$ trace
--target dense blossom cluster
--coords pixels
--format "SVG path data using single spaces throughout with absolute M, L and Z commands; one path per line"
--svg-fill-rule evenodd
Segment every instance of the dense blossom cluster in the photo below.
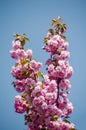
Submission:
M 67 60 L 68 57 L 69 59 L 70 54 L 67 49 L 68 49 L 68 44 L 69 43 L 64 40 L 65 37 L 61 34 L 66 31 L 66 27 L 59 19 L 57 20 L 53 20 L 51 24 L 55 26 L 54 29 L 49 30 L 47 35 L 44 39 L 44 44 L 43 49 L 50 54 L 50 57 L 46 62 L 47 67 L 46 68 L 47 74 L 45 75 L 39 71 L 42 66 L 42 63 L 38 62 L 32 58 L 32 50 L 29 49 L 27 50 L 24 49 L 24 45 L 27 40 L 29 40 L 24 36 L 26 35 L 19 35 L 17 34 L 15 35 L 16 39 L 12 42 L 13 50 L 10 51 L 11 57 L 15 59 L 16 61 L 15 65 L 12 67 L 11 72 L 13 76 L 16 79 L 12 82 L 17 92 L 22 93 L 21 97 L 20 95 L 15 96 L 14 106 L 17 113 L 24 113 L 25 111 L 25 122 L 28 126 L 28 130 L 75 130 L 74 125 L 74 124 L 69 121 L 68 120 L 69 115 L 71 114 L 73 110 L 73 106 L 71 102 L 70 102 L 68 98 L 69 90 L 71 86 L 69 79 L 72 75 L 73 71 L 73 68 L 72 68 Z M 40 79 L 39 77 L 43 78 L 40 82 L 39 78 Z

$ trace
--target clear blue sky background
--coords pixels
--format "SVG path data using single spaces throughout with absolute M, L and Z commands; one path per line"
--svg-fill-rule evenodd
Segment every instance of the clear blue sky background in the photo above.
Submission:
M 14 96 L 18 94 L 14 89 L 11 84 L 13 80 L 13 79 L 10 73 L 11 67 L 13 64 L 14 66 L 14 60 L 12 60 L 9 54 L 9 50 L 11 50 L 11 42 L 13 39 L 13 34 L 16 33 L 25 33 L 29 36 L 30 40 L 30 43 L 27 43 L 26 48 L 30 47 L 33 51 L 33 56 L 39 61 L 43 62 L 44 65 L 46 59 L 48 56 L 45 51 L 41 50 L 43 43 L 43 37 L 46 35 L 47 31 L 50 27 L 51 19 L 56 18 L 60 15 L 63 19 L 66 24 L 68 29 L 66 35 L 69 41 L 70 45 L 69 44 L 69 49 L 71 53 L 70 62 L 74 69 L 74 73 L 71 79 L 72 88 L 71 89 L 71 93 L 69 97 L 72 102 L 74 106 L 74 110 L 72 115 L 71 116 L 71 121 L 75 123 L 76 125 L 77 130 L 85 130 L 86 128 L 86 0 L 0 0 L 0 130 L 25 130 L 27 127 L 24 126 L 24 122 L 23 115 L 18 115 L 20 114 L 15 113 L 13 105 L 14 97 Z M 42 71 L 45 72 L 45 66 L 43 66 Z

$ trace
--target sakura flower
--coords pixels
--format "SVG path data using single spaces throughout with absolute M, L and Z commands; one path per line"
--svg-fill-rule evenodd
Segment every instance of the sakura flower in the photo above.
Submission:
M 15 98 L 14 107 L 15 107 L 15 111 L 18 113 L 23 113 L 27 110 L 27 106 L 25 101 L 22 100 L 21 96 L 17 95 Z
M 62 52 L 58 55 L 56 55 L 55 54 L 54 59 L 59 60 L 65 60 L 65 59 L 70 57 L 70 53 L 67 51 L 60 51 Z
M 28 49 L 26 52 L 26 58 L 31 58 L 32 56 L 32 50 Z
M 59 87 L 62 89 L 70 89 L 71 87 L 70 81 L 67 79 L 62 79 L 59 84 Z
M 18 59 L 18 55 L 17 55 L 16 51 L 12 50 L 10 52 L 11 57 L 16 60 Z
M 12 45 L 14 50 L 21 49 L 22 48 L 21 43 L 19 40 L 15 40 L 17 41 L 12 41 Z
M 42 63 L 38 62 L 34 61 L 36 60 L 31 60 L 30 63 L 30 68 L 35 72 L 36 72 L 42 67 Z
M 69 43 L 66 41 L 66 37 L 62 34 L 66 31 L 66 25 L 62 23 L 62 21 L 60 17 L 57 18 L 59 19 L 54 19 L 52 20 L 52 24 L 54 27 L 54 29 L 50 29 L 47 34 L 47 35 L 44 39 L 44 44 L 43 49 L 50 54 L 50 56 L 46 61 L 46 65 L 47 65 L 46 69 L 47 73 L 45 75 L 40 72 L 41 66 L 42 68 L 42 63 L 37 61 L 32 58 L 32 50 L 29 49 L 27 50 L 24 49 L 25 41 L 29 40 L 27 39 L 25 35 L 15 35 L 16 39 L 12 42 L 13 50 L 10 51 L 11 57 L 16 60 L 16 62 L 14 66 L 12 66 L 11 73 L 12 75 L 15 79 L 13 83 L 15 88 L 17 92 L 21 93 L 23 95 L 19 96 L 19 95 L 15 96 L 14 106 L 17 113 L 22 113 L 26 112 L 25 117 L 25 124 L 27 124 L 29 130 L 75 130 L 75 128 L 74 124 L 69 122 L 66 118 L 73 112 L 73 106 L 71 102 L 70 102 L 68 98 L 69 90 L 71 86 L 69 79 L 72 75 L 73 73 L 73 69 L 70 65 L 68 61 L 69 56 L 70 58 L 70 53 L 68 50 Z

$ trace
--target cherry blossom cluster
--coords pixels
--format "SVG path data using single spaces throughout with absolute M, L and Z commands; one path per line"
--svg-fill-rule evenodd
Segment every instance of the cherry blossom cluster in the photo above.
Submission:
M 25 34 L 23 35 L 18 34 L 14 35 L 15 39 L 12 43 L 13 50 L 10 51 L 11 57 L 16 61 L 14 66 L 12 66 L 11 72 L 14 79 L 13 83 L 14 87 L 18 93 L 22 93 L 19 95 L 15 96 L 14 106 L 17 113 L 25 113 L 25 123 L 28 127 L 28 130 L 75 130 L 75 128 L 74 124 L 69 121 L 68 119 L 73 110 L 73 106 L 71 102 L 69 101 L 68 96 L 70 92 L 71 85 L 69 79 L 72 75 L 73 73 L 73 69 L 70 65 L 67 59 L 69 58 L 70 54 L 68 51 L 68 43 L 65 36 L 63 36 L 63 34 L 66 30 L 66 25 L 62 23 L 61 18 L 56 19 L 58 20 L 52 20 L 52 24 L 54 27 L 54 29 L 49 29 L 47 35 L 44 39 L 44 42 L 43 49 L 50 54 L 50 58 L 46 60 L 46 64 L 47 66 L 46 68 L 47 74 L 44 75 L 40 70 L 42 66 L 42 63 L 38 62 L 32 58 L 32 50 L 29 49 L 27 50 L 24 49 L 25 42 L 30 39 L 28 39 Z

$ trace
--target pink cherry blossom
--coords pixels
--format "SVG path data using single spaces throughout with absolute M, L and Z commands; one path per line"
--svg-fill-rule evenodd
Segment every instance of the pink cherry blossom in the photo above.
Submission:
M 26 52 L 26 58 L 31 58 L 32 56 L 32 50 L 28 49 Z
M 55 54 L 54 59 L 59 60 L 65 60 L 65 59 L 70 57 L 70 53 L 67 51 L 61 51 L 60 55 L 56 55 Z
M 68 42 L 64 42 L 64 44 L 62 44 L 61 49 L 62 50 L 67 50 L 69 45 L 69 43 Z
M 11 49 L 10 54 L 12 58 L 17 60 L 18 59 L 18 55 L 17 55 L 16 51 L 12 50 Z
M 36 60 L 31 60 L 30 63 L 30 68 L 34 71 L 36 72 L 40 70 L 39 69 L 42 67 L 42 63 L 38 62 L 34 61 Z
M 73 73 L 73 69 L 66 60 L 59 60 L 58 63 L 58 67 L 57 65 L 56 70 L 58 77 L 63 78 L 70 78 L 71 77 Z
M 59 87 L 62 89 L 70 89 L 71 87 L 70 81 L 67 79 L 62 79 L 60 83 L 59 82 Z
M 15 107 L 15 111 L 18 113 L 23 113 L 27 110 L 27 106 L 25 102 L 25 101 L 22 100 L 21 96 L 17 95 L 15 98 L 14 107 Z
M 21 49 L 22 48 L 21 43 L 19 40 L 15 40 L 17 41 L 12 41 L 12 45 L 14 50 Z
M 44 75 L 40 70 L 42 66 L 42 63 L 37 61 L 33 59 L 32 55 L 32 51 L 31 49 L 25 50 L 24 47 L 27 38 L 25 36 L 19 35 L 21 37 L 16 38 L 12 43 L 13 50 L 10 51 L 11 57 L 16 60 L 15 64 L 16 65 L 12 66 L 11 73 L 14 78 L 13 84 L 15 88 L 15 90 L 19 93 L 21 93 L 21 97 L 20 95 L 15 96 L 14 107 L 16 112 L 19 113 L 25 113 L 25 123 L 28 127 L 28 130 L 75 130 L 75 127 L 73 123 L 69 122 L 67 118 L 73 111 L 73 104 L 69 101 L 68 96 L 70 92 L 71 84 L 69 80 L 73 73 L 73 69 L 69 62 L 68 61 L 69 56 L 70 58 L 70 53 L 68 50 L 69 43 L 65 40 L 65 36 L 63 34 L 66 30 L 65 24 L 59 21 L 59 17 L 57 20 L 53 20 L 52 26 L 53 24 L 54 28 L 55 29 L 50 29 L 45 38 L 45 41 L 43 46 L 43 50 L 45 50 L 50 56 L 46 61 L 46 72 L 48 72 Z

